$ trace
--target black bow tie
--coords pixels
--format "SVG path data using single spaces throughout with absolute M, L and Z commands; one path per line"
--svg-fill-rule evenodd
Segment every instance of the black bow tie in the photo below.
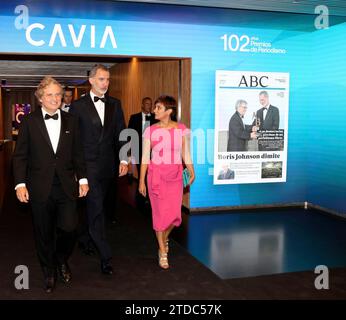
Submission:
M 145 115 L 145 119 L 146 121 L 150 121 L 151 117 L 150 115 Z
M 96 101 L 101 100 L 104 104 L 106 100 L 105 97 L 99 98 L 101 97 L 95 96 L 94 97 L 94 102 L 98 102 Z
M 45 115 L 44 119 L 47 120 L 49 119 L 58 120 L 59 117 L 57 113 L 53 115 L 52 116 L 48 114 L 45 114 Z

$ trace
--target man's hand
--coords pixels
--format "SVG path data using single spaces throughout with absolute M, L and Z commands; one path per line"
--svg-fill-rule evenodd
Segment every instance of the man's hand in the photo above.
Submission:
M 119 168 L 119 177 L 122 176 L 126 175 L 128 171 L 128 165 L 124 163 L 120 163 Z
M 16 195 L 19 201 L 21 202 L 28 203 L 29 199 L 29 193 L 26 187 L 18 187 L 16 190 Z
M 79 185 L 79 197 L 85 197 L 87 194 L 89 190 L 89 188 L 88 184 L 83 184 Z

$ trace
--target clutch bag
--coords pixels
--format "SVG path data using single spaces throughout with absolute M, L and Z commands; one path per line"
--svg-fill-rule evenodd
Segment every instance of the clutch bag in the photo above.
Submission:
M 189 171 L 188 171 L 186 167 L 183 171 L 183 184 L 184 188 L 188 186 L 189 185 L 190 175 Z

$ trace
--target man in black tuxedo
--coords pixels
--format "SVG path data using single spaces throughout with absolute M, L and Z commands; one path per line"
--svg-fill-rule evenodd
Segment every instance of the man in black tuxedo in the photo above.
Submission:
M 101 273 L 110 275 L 114 272 L 111 263 L 112 254 L 110 246 L 107 241 L 105 233 L 105 209 L 104 204 L 107 192 L 113 180 L 117 175 L 122 176 L 127 174 L 128 167 L 127 162 L 127 155 L 123 153 L 120 160 L 115 154 L 122 154 L 118 152 L 127 141 L 120 142 L 119 137 L 120 133 L 125 127 L 123 112 L 119 100 L 109 96 L 105 96 L 109 86 L 110 72 L 104 65 L 98 64 L 92 68 L 89 74 L 89 81 L 91 85 L 91 91 L 79 99 L 73 102 L 70 109 L 70 113 L 78 117 L 79 121 L 87 170 L 87 174 L 90 190 L 86 199 L 86 205 L 89 233 L 95 245 L 99 252 L 101 261 Z
M 247 151 L 247 141 L 251 139 L 256 139 L 256 132 L 254 132 L 258 129 L 254 126 L 248 125 L 244 125 L 243 120 L 242 120 L 247 110 L 247 102 L 244 100 L 238 100 L 236 103 L 236 111 L 231 118 L 229 122 L 228 141 L 227 150 L 228 152 L 237 151 Z
M 70 88 L 66 87 L 64 90 L 62 103 L 61 106 L 61 110 L 66 111 L 64 112 L 69 112 L 70 107 L 72 102 L 73 96 L 73 90 Z
M 40 82 L 35 94 L 42 106 L 30 114 L 24 117 L 20 127 L 13 158 L 14 179 L 17 198 L 22 202 L 31 204 L 36 248 L 45 279 L 45 289 L 47 293 L 52 292 L 55 286 L 57 268 L 62 280 L 66 283 L 71 282 L 71 272 L 67 262 L 72 252 L 75 242 L 74 230 L 77 224 L 76 198 L 86 196 L 88 189 L 85 165 L 79 132 L 78 119 L 59 109 L 61 103 L 62 87 L 55 79 L 47 77 Z
M 269 95 L 267 91 L 261 91 L 259 94 L 259 99 L 260 103 L 263 107 L 258 110 L 257 109 L 256 116 L 257 120 L 259 123 L 259 130 L 276 130 L 279 128 L 280 120 L 279 113 L 279 109 L 276 107 L 271 105 L 269 101 Z M 254 125 L 256 125 L 256 119 L 253 124 Z
M 128 128 L 136 131 L 137 137 L 131 143 L 131 162 L 135 164 L 137 168 L 138 180 L 140 176 L 140 171 L 142 155 L 142 135 L 145 129 L 158 121 L 155 118 L 155 116 L 152 112 L 152 100 L 149 96 L 142 99 L 141 112 L 134 114 L 132 114 L 129 120 Z M 145 210 L 145 204 L 150 202 L 145 198 L 138 192 L 138 188 L 136 191 L 136 199 L 137 207 L 141 210 Z
M 137 167 L 138 179 L 140 175 L 140 166 L 142 155 L 142 135 L 144 131 L 147 127 L 152 125 L 157 122 L 155 116 L 152 112 L 152 100 L 149 96 L 142 99 L 141 112 L 131 115 L 129 121 L 128 128 L 136 131 L 138 135 L 138 145 L 131 143 L 131 148 L 132 152 L 131 154 L 132 158 L 132 162 L 135 163 Z

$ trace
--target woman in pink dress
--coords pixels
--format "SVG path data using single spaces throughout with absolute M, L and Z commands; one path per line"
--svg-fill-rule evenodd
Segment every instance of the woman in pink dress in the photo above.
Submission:
M 159 122 L 147 128 L 144 132 L 143 150 L 140 179 L 139 184 L 139 192 L 144 196 L 146 196 L 145 176 L 148 169 L 147 181 L 149 198 L 151 203 L 153 227 L 156 233 L 159 249 L 159 266 L 164 269 L 169 269 L 168 258 L 168 243 L 169 235 L 173 228 L 180 225 L 182 220 L 181 215 L 181 209 L 183 190 L 183 179 L 182 175 L 184 162 L 189 172 L 190 176 L 189 185 L 193 182 L 195 177 L 194 170 L 189 151 L 189 131 L 184 124 L 173 121 L 176 115 L 177 105 L 176 101 L 173 97 L 167 96 L 161 96 L 156 100 L 154 111 L 155 117 Z

